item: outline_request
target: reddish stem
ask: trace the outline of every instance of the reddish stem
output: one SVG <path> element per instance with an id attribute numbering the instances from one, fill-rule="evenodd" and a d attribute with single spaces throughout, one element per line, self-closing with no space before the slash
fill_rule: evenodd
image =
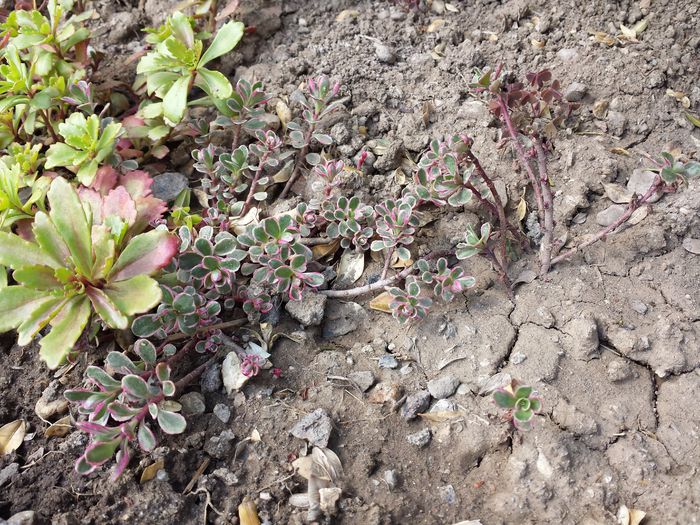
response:
<path id="1" fill-rule="evenodd" d="M 395 247 L 391 247 L 387 253 L 386 256 L 385 261 L 382 272 L 380 277 L 380 281 L 381 280 L 385 279 L 390 265 L 391 259 L 394 253 L 395 249 Z"/>
<path id="2" fill-rule="evenodd" d="M 301 172 L 301 168 L 302 164 L 305 160 L 306 155 L 307 155 L 312 135 L 315 129 L 315 125 L 311 125 L 309 128 L 305 137 L 305 146 L 301 149 L 293 172 L 283 189 L 278 199 L 283 199 L 286 197 L 299 176 Z"/>
<path id="3" fill-rule="evenodd" d="M 538 138 L 533 138 L 537 153 L 538 167 L 543 198 L 544 210 L 543 237 L 540 249 L 540 260 L 541 264 L 540 271 L 540 276 L 546 275 L 550 268 L 553 245 L 554 225 L 554 209 L 552 189 L 549 183 L 546 160 L 546 155 L 541 142 Z"/>
<path id="4" fill-rule="evenodd" d="M 585 247 L 589 246 L 604 238 L 611 232 L 618 228 L 629 219 L 636 209 L 646 202 L 657 192 L 663 187 L 664 183 L 659 173 L 650 187 L 644 195 L 637 199 L 632 200 L 623 214 L 613 223 L 600 231 L 592 237 L 573 248 L 555 257 L 551 261 L 551 265 L 554 265 L 569 258 Z"/>
<path id="5" fill-rule="evenodd" d="M 244 216 L 249 209 L 252 202 L 258 181 L 264 169 L 265 164 L 270 155 L 270 151 L 268 149 L 263 155 L 259 163 L 257 168 L 253 179 L 251 183 L 250 189 L 241 212 L 241 216 Z"/>
<path id="6" fill-rule="evenodd" d="M 509 110 L 503 95 L 500 95 L 496 98 L 499 105 L 501 115 L 505 123 L 510 136 L 519 161 L 521 165 L 526 172 L 530 181 L 532 187 L 535 194 L 540 222 L 544 223 L 544 204 L 540 185 L 538 180 L 528 159 L 522 144 L 518 137 L 518 133 L 510 117 Z"/>

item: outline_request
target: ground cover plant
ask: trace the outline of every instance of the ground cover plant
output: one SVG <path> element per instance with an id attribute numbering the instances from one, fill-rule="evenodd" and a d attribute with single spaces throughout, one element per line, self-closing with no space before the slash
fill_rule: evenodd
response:
<path id="1" fill-rule="evenodd" d="M 91 352 L 110 331 L 129 329 L 138 339 L 106 357 L 105 367 L 86 367 L 85 387 L 65 392 L 85 419 L 78 424 L 91 438 L 75 469 L 85 474 L 115 458 L 117 476 L 128 466 L 135 445 L 148 453 L 157 446 L 156 425 L 167 435 L 184 432 L 186 422 L 172 398 L 224 352 L 233 349 L 239 354 L 243 375 L 256 376 L 270 357 L 269 351 L 247 344 L 237 331 L 229 336 L 223 331 L 259 321 L 285 301 L 299 301 L 312 292 L 340 299 L 387 291 L 387 309 L 399 322 L 419 322 L 436 301 L 450 302 L 476 284 L 461 262 L 477 255 L 489 260 L 508 294 L 512 294 L 511 262 L 538 248 L 540 275 L 545 278 L 551 267 L 617 230 L 656 193 L 674 192 L 700 171 L 699 163 L 676 159 L 668 152 L 650 160 L 657 176 L 644 194 L 635 196 L 617 220 L 575 247 L 558 246 L 555 236 L 553 187 L 557 181 L 546 165 L 559 129 L 575 111 L 548 70 L 530 73 L 522 83 L 498 69 L 477 72 L 468 90 L 485 99 L 502 129 L 503 146 L 512 148 L 526 182 L 534 214 L 527 228 L 503 203 L 486 162 L 474 150 L 474 139 L 458 130 L 444 140 L 433 139 L 418 160 L 411 182 L 398 197 L 367 203 L 346 189 L 364 162 L 333 158 L 333 139 L 320 127 L 323 120 L 342 108 L 343 85 L 325 76 L 313 76 L 291 98 L 282 130 L 265 129 L 264 118 L 270 97 L 262 83 L 242 78 L 234 85 L 212 66 L 216 59 L 232 51 L 244 33 L 243 23 L 230 21 L 208 34 L 195 18 L 177 12 L 145 38 L 151 49 L 137 62 L 134 95 L 125 106 L 94 98 L 89 78 L 98 66 L 87 45 L 90 36 L 69 2 L 51 1 L 41 10 L 13 10 L 2 26 L 5 37 L 0 75 L 0 136 L 4 154 L 0 162 L 0 264 L 4 267 L 0 292 L 0 331 L 17 330 L 19 345 L 27 345 L 40 334 L 41 355 L 51 369 L 78 358 L 79 352 Z M 479 221 L 451 251 L 418 255 L 416 237 L 425 209 L 460 210 L 473 199 L 478 203 Z M 186 137 L 199 144 L 192 154 L 199 179 L 170 206 L 151 194 L 153 166 Z M 344 252 L 379 254 L 383 267 L 375 282 L 355 288 L 335 289 L 326 272 Z M 497 405 L 508 410 L 516 428 L 526 429 L 543 404 L 528 387 L 514 385 L 493 395 Z M 289 205 L 283 213 L 272 210 L 308 177 L 322 198 Z M 188 116 L 191 107 L 206 108 L 214 118 L 198 121 Z M 315 256 L 312 246 L 334 246 L 321 258 Z M 213 137 L 222 130 L 231 141 L 214 144 Z"/>

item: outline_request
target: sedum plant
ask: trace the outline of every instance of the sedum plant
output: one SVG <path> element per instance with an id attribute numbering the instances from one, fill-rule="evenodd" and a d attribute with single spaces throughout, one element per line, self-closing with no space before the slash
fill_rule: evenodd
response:
<path id="1" fill-rule="evenodd" d="M 150 276 L 166 265 L 177 250 L 177 239 L 164 230 L 153 230 L 123 242 L 121 231 L 109 226 L 107 222 L 93 225 L 76 191 L 65 179 L 56 178 L 48 191 L 49 213 L 37 212 L 32 229 L 34 240 L 28 241 L 12 233 L 0 232 L 0 264 L 13 269 L 13 278 L 17 283 L 0 290 L 0 333 L 17 328 L 19 345 L 27 345 L 39 331 L 50 324 L 50 332 L 40 340 L 41 356 L 51 368 L 56 368 L 63 361 L 85 329 L 93 312 L 108 327 L 121 329 L 128 328 L 130 316 L 149 310 L 159 303 L 162 294 L 158 285 Z"/>
<path id="2" fill-rule="evenodd" d="M 155 95 L 161 102 L 148 106 L 148 118 L 162 116 L 167 126 L 174 127 L 183 119 L 188 102 L 188 96 L 193 86 L 199 87 L 212 99 L 225 99 L 231 96 L 233 90 L 228 80 L 223 74 L 205 67 L 208 63 L 232 50 L 238 43 L 243 35 L 244 25 L 240 22 L 228 22 L 217 32 L 208 48 L 204 52 L 204 43 L 193 30 L 194 20 L 178 11 L 170 16 L 164 25 L 155 30 L 150 30 L 147 42 L 154 44 L 154 48 L 139 61 L 136 73 L 144 77 L 148 95 Z"/>
<path id="3" fill-rule="evenodd" d="M 504 388 L 500 388 L 493 393 L 493 398 L 495 402 L 499 407 L 507 410 L 506 415 L 512 422 L 515 428 L 522 431 L 530 430 L 532 427 L 532 422 L 536 414 L 540 413 L 542 409 L 542 400 L 530 386 L 521 386 L 518 381 L 512 380 L 511 384 Z"/>

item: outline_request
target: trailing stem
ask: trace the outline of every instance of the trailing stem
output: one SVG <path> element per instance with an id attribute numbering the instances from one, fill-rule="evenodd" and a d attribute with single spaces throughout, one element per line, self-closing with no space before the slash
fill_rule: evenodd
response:
<path id="1" fill-rule="evenodd" d="M 541 223 L 544 223 L 544 203 L 540 184 L 528 159 L 523 146 L 518 137 L 518 133 L 510 117 L 509 110 L 503 95 L 498 95 L 497 100 L 500 110 L 500 112 L 512 141 L 518 159 L 521 165 L 526 172 L 534 191 L 538 209 L 538 215 Z"/>
<path id="2" fill-rule="evenodd" d="M 546 162 L 546 154 L 540 140 L 534 139 L 535 148 L 537 153 L 537 160 L 544 207 L 543 237 L 540 248 L 540 260 L 541 264 L 540 271 L 540 276 L 546 275 L 550 269 L 553 246 L 554 222 L 553 193 L 549 181 Z"/>
<path id="3" fill-rule="evenodd" d="M 293 185 L 296 181 L 300 174 L 302 165 L 308 152 L 309 146 L 315 127 L 313 124 L 308 130 L 305 137 L 305 146 L 300 150 L 294 170 L 284 187 L 278 199 L 283 199 L 287 196 Z"/>
<path id="4" fill-rule="evenodd" d="M 551 265 L 553 265 L 570 258 L 582 249 L 595 243 L 604 238 L 610 233 L 615 230 L 627 221 L 634 212 L 645 203 L 657 192 L 663 187 L 664 182 L 660 174 L 657 174 L 655 180 L 645 194 L 638 198 L 631 201 L 623 214 L 613 223 L 601 230 L 592 237 L 583 242 L 577 246 L 551 259 Z"/>
<path id="5" fill-rule="evenodd" d="M 270 152 L 266 151 L 259 163 L 254 176 L 251 183 L 250 189 L 241 212 L 241 216 L 244 216 L 249 209 L 253 199 L 257 185 L 259 179 L 270 154 Z"/>

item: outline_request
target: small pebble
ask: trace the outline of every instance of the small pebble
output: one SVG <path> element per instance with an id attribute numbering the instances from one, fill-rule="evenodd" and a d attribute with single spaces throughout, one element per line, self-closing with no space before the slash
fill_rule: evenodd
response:
<path id="1" fill-rule="evenodd" d="M 213 412 L 216 417 L 224 423 L 228 423 L 230 419 L 231 413 L 230 409 L 226 404 L 219 403 L 214 407 Z"/>
<path id="2" fill-rule="evenodd" d="M 398 362 L 394 356 L 390 355 L 384 355 L 379 358 L 378 363 L 379 368 L 391 369 L 396 369 L 398 366 Z"/>
<path id="3" fill-rule="evenodd" d="M 418 448 L 422 448 L 428 445 L 431 440 L 432 436 L 430 430 L 427 428 L 413 434 L 408 435 L 406 439 L 409 443 L 418 447 Z"/>
<path id="4" fill-rule="evenodd" d="M 375 53 L 380 62 L 388 64 L 392 64 L 396 62 L 396 57 L 392 50 L 388 46 L 379 43 L 375 43 Z"/>
<path id="5" fill-rule="evenodd" d="M 395 470 L 386 470 L 383 477 L 388 486 L 392 490 L 398 486 L 398 476 Z"/>

